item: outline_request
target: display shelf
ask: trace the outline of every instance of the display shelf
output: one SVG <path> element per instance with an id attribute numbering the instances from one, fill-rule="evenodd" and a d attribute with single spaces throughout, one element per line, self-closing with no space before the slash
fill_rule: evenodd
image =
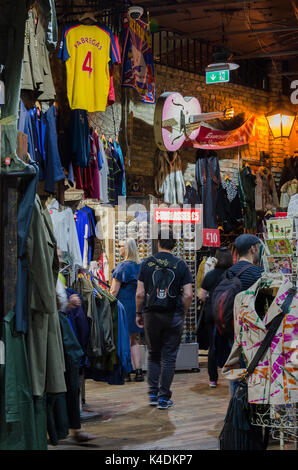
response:
<path id="1" fill-rule="evenodd" d="M 294 442 L 296 450 L 297 449 L 298 437 L 298 406 L 296 402 L 292 404 L 274 405 L 258 405 L 254 407 L 250 418 L 251 424 L 265 428 L 270 428 L 273 439 L 280 441 L 280 448 L 283 449 L 285 442 Z"/>
<path id="2" fill-rule="evenodd" d="M 135 222 L 133 221 L 128 223 L 120 221 L 115 226 L 115 246 L 114 251 L 115 261 L 115 265 L 124 260 L 120 256 L 120 241 L 125 240 L 130 237 L 135 239 L 137 245 L 139 256 L 141 261 L 146 258 L 152 255 L 152 241 L 149 237 L 150 232 L 147 222 Z"/>
<path id="3" fill-rule="evenodd" d="M 196 253 L 196 247 L 195 240 L 191 238 L 195 232 L 194 224 L 183 227 L 183 235 L 178 225 L 177 229 L 176 236 L 180 236 L 173 251 L 174 255 L 182 259 L 187 263 L 193 278 L 193 290 L 195 294 L 195 281 L 197 272 Z M 196 295 L 193 296 L 193 301 L 185 318 L 182 339 L 182 343 L 197 343 L 197 338 L 195 332 L 196 331 L 197 317 L 197 300 Z M 174 228 L 174 234 L 175 232 L 175 226 Z"/>

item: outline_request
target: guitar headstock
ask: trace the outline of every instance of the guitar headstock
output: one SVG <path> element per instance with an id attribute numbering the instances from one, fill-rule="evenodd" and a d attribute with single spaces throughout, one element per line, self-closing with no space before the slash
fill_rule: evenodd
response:
<path id="1" fill-rule="evenodd" d="M 226 119 L 230 119 L 234 117 L 234 109 L 233 107 L 229 107 L 224 110 L 224 118 Z"/>

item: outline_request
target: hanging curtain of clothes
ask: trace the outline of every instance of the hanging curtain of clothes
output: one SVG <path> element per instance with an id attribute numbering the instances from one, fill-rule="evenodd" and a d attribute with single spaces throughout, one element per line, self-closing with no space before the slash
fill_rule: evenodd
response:
<path id="1" fill-rule="evenodd" d="M 256 173 L 255 201 L 255 210 L 265 212 L 274 208 L 279 208 L 279 202 L 275 183 L 274 178 L 269 168 L 261 167 Z"/>
<path id="2" fill-rule="evenodd" d="M 240 196 L 241 206 L 243 210 L 244 222 L 244 227 L 247 232 L 255 233 L 257 229 L 257 220 L 255 208 L 255 196 L 256 180 L 256 176 L 252 172 L 250 166 L 245 166 L 239 173 L 239 180 Z"/>
<path id="3" fill-rule="evenodd" d="M 199 149 L 197 152 L 196 171 L 196 180 L 198 188 L 198 192 L 201 202 L 203 205 L 203 224 L 205 228 L 217 228 L 217 209 L 218 193 L 221 182 L 220 169 L 218 159 L 216 152 Z"/>
<path id="4" fill-rule="evenodd" d="M 22 67 L 24 50 L 25 25 L 27 14 L 27 0 L 21 0 L 16 2 L 2 2 L 0 23 L 1 29 L 0 49 L 1 63 L 5 65 L 5 104 L 3 107 L 1 117 L 6 118 L 12 116 L 11 123 L 2 127 L 1 146 L 1 160 L 9 156 L 16 154 L 17 132 L 17 121 L 21 82 Z"/>
<path id="5" fill-rule="evenodd" d="M 164 202 L 168 204 L 183 204 L 185 192 L 185 184 L 182 172 L 182 167 L 181 158 L 179 152 L 170 153 L 172 152 L 157 151 L 155 159 L 156 159 L 155 165 L 156 169 L 155 188 L 157 194 L 163 194 Z"/>

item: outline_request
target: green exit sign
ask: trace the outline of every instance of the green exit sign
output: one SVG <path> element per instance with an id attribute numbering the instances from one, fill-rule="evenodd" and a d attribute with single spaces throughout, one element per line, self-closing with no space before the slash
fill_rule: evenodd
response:
<path id="1" fill-rule="evenodd" d="M 216 71 L 207 71 L 206 74 L 206 84 L 219 83 L 225 82 L 229 82 L 229 70 L 220 70 Z"/>

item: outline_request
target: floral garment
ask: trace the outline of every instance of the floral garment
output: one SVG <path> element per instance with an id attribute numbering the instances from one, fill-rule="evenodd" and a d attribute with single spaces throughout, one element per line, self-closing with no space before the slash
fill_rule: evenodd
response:
<path id="1" fill-rule="evenodd" d="M 259 404 L 285 404 L 298 402 L 298 370 L 297 355 L 298 325 L 298 292 L 294 297 L 289 309 L 277 331 L 273 340 L 262 360 L 255 369 L 253 374 L 248 379 L 248 402 Z M 258 315 L 255 308 L 256 293 L 263 279 L 259 279 L 251 288 L 238 294 L 235 298 L 234 307 L 234 342 L 231 352 L 223 369 L 223 375 L 230 380 L 237 380 L 246 369 L 240 368 L 240 359 L 241 353 L 247 367 L 252 360 L 265 336 L 271 321 L 282 311 L 281 307 L 287 296 L 289 290 L 292 285 L 290 280 L 286 279 L 279 288 L 276 296 L 269 307 L 263 320 Z"/>

